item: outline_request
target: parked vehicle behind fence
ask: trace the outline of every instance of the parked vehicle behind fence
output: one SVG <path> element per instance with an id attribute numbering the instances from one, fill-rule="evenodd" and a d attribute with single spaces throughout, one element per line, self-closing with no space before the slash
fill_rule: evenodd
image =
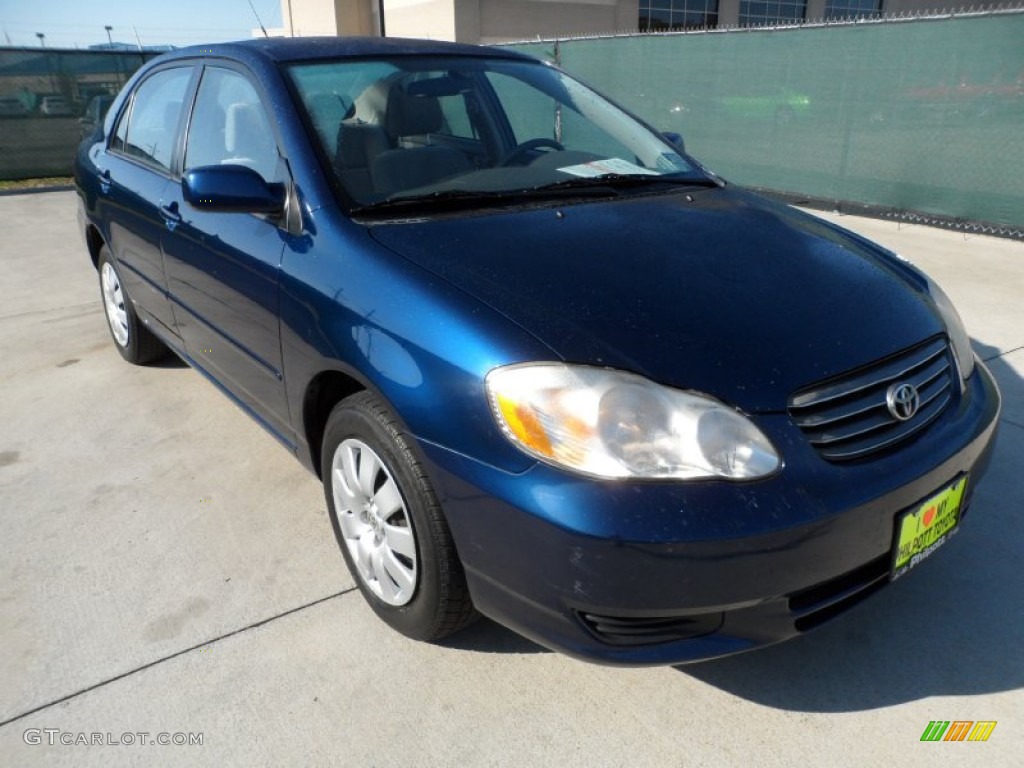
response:
<path id="1" fill-rule="evenodd" d="M 0 117 L 22 117 L 27 115 L 27 110 L 19 98 L 0 98 Z"/>
<path id="2" fill-rule="evenodd" d="M 71 116 L 74 112 L 72 107 L 63 96 L 57 96 L 52 95 L 43 97 L 40 101 L 39 108 L 41 114 L 48 117 Z"/>

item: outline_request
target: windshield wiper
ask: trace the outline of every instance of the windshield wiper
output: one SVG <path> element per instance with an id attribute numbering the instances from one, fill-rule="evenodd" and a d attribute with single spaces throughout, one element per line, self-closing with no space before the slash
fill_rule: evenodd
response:
<path id="1" fill-rule="evenodd" d="M 569 190 L 581 190 L 590 188 L 631 189 L 656 186 L 693 187 L 693 186 L 715 188 L 723 186 L 722 182 L 710 177 L 681 177 L 673 175 L 651 174 L 641 174 L 629 175 L 611 173 L 598 176 L 573 178 L 534 187 L 531 191 L 545 193 L 550 191 Z"/>
<path id="2" fill-rule="evenodd" d="M 431 211 L 461 209 L 470 206 L 522 202 L 526 200 L 534 200 L 540 197 L 608 197 L 617 194 L 609 185 L 589 184 L 580 189 L 550 185 L 532 188 L 497 191 L 479 191 L 460 189 L 439 191 L 421 195 L 401 196 L 359 206 L 351 210 L 352 214 L 367 214 L 406 210 L 427 209 Z"/>
<path id="3" fill-rule="evenodd" d="M 603 198 L 620 196 L 622 190 L 655 187 L 720 187 L 722 183 L 710 177 L 680 177 L 665 175 L 627 175 L 610 173 L 594 177 L 578 177 L 532 187 L 495 191 L 459 189 L 442 190 L 425 194 L 400 196 L 362 205 L 352 209 L 351 214 L 369 214 L 402 211 L 413 212 L 419 210 L 439 211 L 464 209 L 470 207 L 497 205 L 504 203 L 518 203 L 556 198 Z"/>

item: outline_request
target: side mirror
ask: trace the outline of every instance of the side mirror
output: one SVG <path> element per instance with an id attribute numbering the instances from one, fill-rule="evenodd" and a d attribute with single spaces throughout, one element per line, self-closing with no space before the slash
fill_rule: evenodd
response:
<path id="1" fill-rule="evenodd" d="M 677 132 L 664 131 L 661 135 L 664 138 L 681 152 L 685 152 L 685 148 L 683 136 Z"/>
<path id="2" fill-rule="evenodd" d="M 285 199 L 284 185 L 267 183 L 256 171 L 244 166 L 227 164 L 196 167 L 186 172 L 182 181 L 183 198 L 192 206 L 201 210 L 220 212 L 239 212 L 273 214 L 283 214 Z"/>

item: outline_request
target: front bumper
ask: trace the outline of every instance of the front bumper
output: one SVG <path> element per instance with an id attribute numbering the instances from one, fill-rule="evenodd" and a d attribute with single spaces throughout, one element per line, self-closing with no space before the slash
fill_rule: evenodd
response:
<path id="1" fill-rule="evenodd" d="M 991 457 L 999 414 L 999 394 L 987 370 L 979 364 L 958 404 L 919 437 L 887 456 L 849 465 L 829 464 L 812 451 L 786 415 L 759 417 L 758 422 L 780 449 L 787 465 L 778 476 L 752 483 L 643 483 L 591 481 L 539 464 L 520 474 L 510 474 L 431 444 L 423 446 L 479 611 L 542 645 L 587 660 L 610 664 L 657 665 L 703 660 L 778 642 L 815 627 L 888 583 L 895 517 L 967 471 L 971 474 L 963 512 Z"/>

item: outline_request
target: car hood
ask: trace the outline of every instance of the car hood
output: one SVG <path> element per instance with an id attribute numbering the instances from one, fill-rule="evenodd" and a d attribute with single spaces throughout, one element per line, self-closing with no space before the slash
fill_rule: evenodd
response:
<path id="1" fill-rule="evenodd" d="M 372 225 L 369 231 L 378 242 L 458 286 L 536 336 L 566 361 L 629 370 L 671 386 L 705 392 L 749 412 L 780 411 L 794 391 L 879 359 L 944 330 L 917 274 L 859 239 L 810 216 L 746 192 L 727 188 L 504 211 L 492 211 Z"/>

